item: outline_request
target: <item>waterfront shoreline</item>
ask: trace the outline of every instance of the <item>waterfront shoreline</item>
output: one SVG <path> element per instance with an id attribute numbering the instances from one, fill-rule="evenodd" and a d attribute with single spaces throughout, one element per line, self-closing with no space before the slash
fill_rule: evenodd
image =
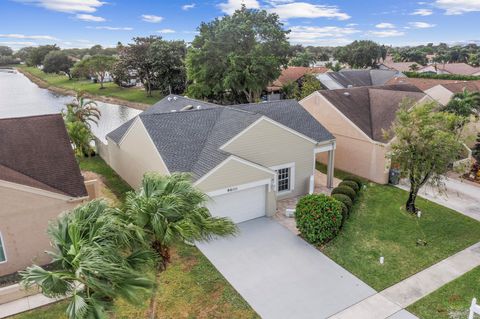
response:
<path id="1" fill-rule="evenodd" d="M 55 86 L 25 70 L 21 68 L 15 67 L 14 69 L 18 72 L 22 74 L 26 77 L 32 82 L 41 88 L 46 89 L 56 94 L 67 96 L 75 96 L 77 92 L 75 90 L 67 89 Z M 145 110 L 152 105 L 142 103 L 129 101 L 117 98 L 98 95 L 92 95 L 85 91 L 85 96 L 93 100 L 106 103 L 121 105 L 125 106 L 139 110 Z"/>

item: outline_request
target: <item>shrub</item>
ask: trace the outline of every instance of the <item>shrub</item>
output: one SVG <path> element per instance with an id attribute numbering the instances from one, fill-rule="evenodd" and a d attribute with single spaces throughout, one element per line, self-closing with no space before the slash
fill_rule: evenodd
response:
<path id="1" fill-rule="evenodd" d="M 341 186 L 347 186 L 351 188 L 357 193 L 360 191 L 360 188 L 356 181 L 349 180 L 344 180 L 338 185 Z"/>
<path id="2" fill-rule="evenodd" d="M 349 210 L 346 205 L 342 202 L 340 202 L 342 211 L 342 224 L 341 222 L 342 226 L 346 221 L 349 215 Z"/>
<path id="3" fill-rule="evenodd" d="M 353 204 L 353 203 L 349 196 L 342 194 L 338 193 L 336 194 L 332 194 L 332 197 L 341 202 L 350 210 Z"/>
<path id="4" fill-rule="evenodd" d="M 338 234 L 342 221 L 342 207 L 340 202 L 329 196 L 322 194 L 313 194 L 304 196 L 300 199 L 296 207 L 295 217 L 298 229 L 303 237 L 309 242 L 313 244 L 322 244 L 332 239 Z"/>
<path id="5" fill-rule="evenodd" d="M 331 194 L 343 194 L 348 196 L 353 201 L 355 200 L 356 194 L 356 192 L 350 187 L 345 185 L 343 186 L 339 186 L 333 189 Z"/>
<path id="6" fill-rule="evenodd" d="M 362 179 L 356 176 L 352 175 L 350 175 L 346 176 L 343 180 L 344 181 L 353 181 L 357 183 L 359 188 L 361 188 L 363 183 Z"/>

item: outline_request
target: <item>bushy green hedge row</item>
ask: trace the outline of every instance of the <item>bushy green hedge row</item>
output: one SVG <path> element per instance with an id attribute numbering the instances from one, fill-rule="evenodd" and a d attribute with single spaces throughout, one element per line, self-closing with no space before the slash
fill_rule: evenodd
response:
<path id="1" fill-rule="evenodd" d="M 338 186 L 332 190 L 332 195 L 316 194 L 307 195 L 301 198 L 296 207 L 295 216 L 297 227 L 303 237 L 309 242 L 316 245 L 323 244 L 332 239 L 339 233 L 341 227 L 348 217 L 354 201 L 358 194 L 362 188 L 362 180 L 354 176 L 347 176 Z"/>
<path id="2" fill-rule="evenodd" d="M 403 72 L 407 77 L 412 78 L 420 78 L 433 79 L 454 80 L 466 81 L 475 80 L 480 80 L 480 76 L 461 75 L 455 74 L 445 74 L 425 73 L 421 73 L 410 71 L 406 72 Z"/>

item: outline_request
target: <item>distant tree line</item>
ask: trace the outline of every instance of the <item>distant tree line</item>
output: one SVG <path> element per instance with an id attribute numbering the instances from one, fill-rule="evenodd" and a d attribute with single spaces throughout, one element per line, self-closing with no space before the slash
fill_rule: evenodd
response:
<path id="1" fill-rule="evenodd" d="M 10 47 L 6 46 L 0 46 L 0 66 L 5 66 L 9 65 L 18 64 L 19 62 L 19 60 L 15 58 L 13 51 Z"/>

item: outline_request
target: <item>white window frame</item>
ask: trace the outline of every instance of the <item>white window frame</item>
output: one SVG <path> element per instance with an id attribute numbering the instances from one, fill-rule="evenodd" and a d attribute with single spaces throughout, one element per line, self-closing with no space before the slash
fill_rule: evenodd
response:
<path id="1" fill-rule="evenodd" d="M 268 167 L 272 170 L 276 171 L 282 169 L 289 168 L 290 170 L 289 183 L 289 189 L 287 190 L 282 191 L 278 191 L 278 173 L 276 173 L 275 178 L 275 190 L 279 196 L 280 195 L 291 193 L 294 189 L 295 185 L 295 163 L 286 163 L 288 164 L 276 165 L 278 166 Z"/>
<path id="2" fill-rule="evenodd" d="M 8 260 L 7 254 L 5 246 L 5 242 L 2 236 L 2 234 L 0 231 L 0 236 L 1 248 L 3 252 L 3 254 L 5 258 L 5 260 L 4 261 L 0 261 L 0 264 L 6 263 Z"/>

